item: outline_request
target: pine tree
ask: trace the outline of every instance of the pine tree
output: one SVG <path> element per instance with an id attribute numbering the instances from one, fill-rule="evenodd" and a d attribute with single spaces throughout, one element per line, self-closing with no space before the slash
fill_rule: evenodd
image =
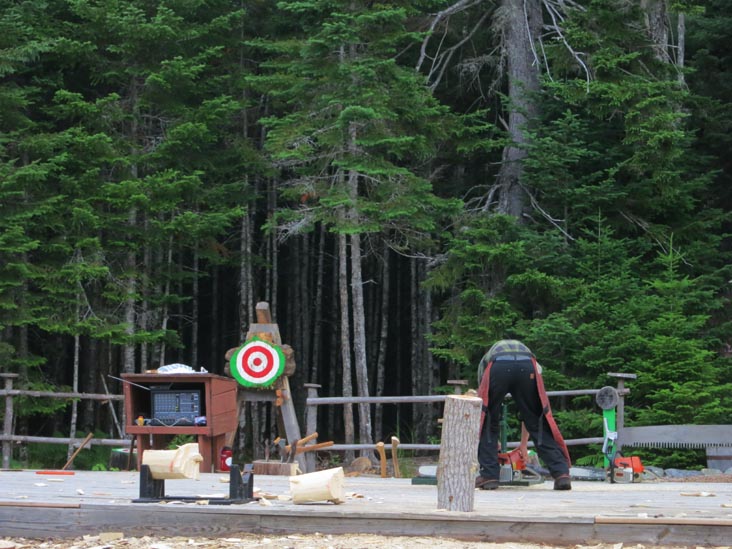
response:
<path id="1" fill-rule="evenodd" d="M 280 8 L 302 20 L 302 32 L 290 42 L 278 45 L 285 55 L 270 63 L 275 71 L 260 81 L 270 86 L 279 85 L 275 99 L 287 104 L 290 109 L 264 122 L 269 128 L 267 146 L 276 164 L 284 168 L 283 197 L 296 202 L 288 211 L 280 212 L 279 230 L 288 235 L 321 223 L 348 240 L 350 269 L 351 302 L 341 301 L 341 315 L 352 314 L 354 335 L 353 356 L 358 395 L 369 394 L 365 345 L 365 313 L 362 291 L 362 256 L 367 236 L 386 235 L 398 248 L 409 249 L 415 239 L 423 238 L 436 227 L 435 214 L 440 202 L 431 194 L 430 183 L 417 168 L 446 134 L 440 124 L 450 123 L 446 111 L 438 105 L 413 71 L 398 66 L 395 55 L 412 40 L 404 27 L 407 9 L 399 5 L 366 5 L 359 2 L 314 2 L 280 3 Z M 370 413 L 367 405 L 360 407 L 361 442 L 371 441 Z"/>

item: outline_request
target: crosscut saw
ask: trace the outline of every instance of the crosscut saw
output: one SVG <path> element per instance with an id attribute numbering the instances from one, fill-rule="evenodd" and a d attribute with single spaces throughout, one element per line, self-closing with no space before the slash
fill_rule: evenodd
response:
<path id="1" fill-rule="evenodd" d="M 677 448 L 732 447 L 732 425 L 667 425 L 663 426 L 650 426 L 624 427 L 618 430 L 616 445 L 619 449 L 623 447 Z"/>

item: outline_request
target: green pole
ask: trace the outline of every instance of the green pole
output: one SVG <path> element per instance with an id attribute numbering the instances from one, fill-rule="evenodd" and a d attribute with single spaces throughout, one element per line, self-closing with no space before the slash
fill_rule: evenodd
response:
<path id="1" fill-rule="evenodd" d="M 604 436 L 607 437 L 609 432 L 616 432 L 616 410 L 613 406 L 613 408 L 603 410 L 603 422 Z M 607 450 L 603 456 L 605 470 L 610 466 L 610 461 L 607 455 L 613 455 L 615 451 L 615 444 L 614 440 L 608 440 L 607 445 Z"/>

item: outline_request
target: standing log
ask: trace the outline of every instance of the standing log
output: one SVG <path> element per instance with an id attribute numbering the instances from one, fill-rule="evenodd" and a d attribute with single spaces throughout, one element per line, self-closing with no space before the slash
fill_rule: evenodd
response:
<path id="1" fill-rule="evenodd" d="M 203 462 L 203 458 L 199 451 L 198 443 L 189 443 L 181 446 L 175 450 L 145 450 L 142 455 L 142 464 L 147 465 L 153 478 L 157 480 L 168 479 L 193 479 L 198 480 L 200 473 L 200 463 Z"/>
<path id="2" fill-rule="evenodd" d="M 380 468 L 381 478 L 386 478 L 386 457 L 384 443 L 379 441 L 376 445 L 376 449 L 379 455 L 380 461 Z"/>
<path id="3" fill-rule="evenodd" d="M 297 504 L 320 501 L 324 500 L 335 503 L 342 503 L 345 501 L 344 494 L 344 472 L 342 466 L 321 471 L 295 476 L 289 477 L 290 489 L 293 503 Z"/>
<path id="4" fill-rule="evenodd" d="M 400 440 L 396 436 L 392 436 L 391 439 L 392 450 L 391 455 L 393 464 L 394 474 L 394 478 L 401 478 L 401 474 L 398 459 L 398 447 Z"/>
<path id="5" fill-rule="evenodd" d="M 477 453 L 479 438 L 480 419 L 482 400 L 476 397 L 461 395 L 449 395 L 445 400 L 439 461 L 437 472 L 438 508 L 453 511 L 472 512 L 474 504 L 475 478 L 478 470 Z"/>

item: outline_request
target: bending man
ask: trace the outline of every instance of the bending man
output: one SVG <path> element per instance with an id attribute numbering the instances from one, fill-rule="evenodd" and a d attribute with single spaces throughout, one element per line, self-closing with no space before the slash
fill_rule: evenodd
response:
<path id="1" fill-rule="evenodd" d="M 481 431 L 478 454 L 481 475 L 476 478 L 476 488 L 492 490 L 499 486 L 498 440 L 499 436 L 501 407 L 506 394 L 510 393 L 518 408 L 519 415 L 533 442 L 538 455 L 554 479 L 554 490 L 571 490 L 571 483 L 569 475 L 570 459 L 565 442 L 553 418 L 541 375 L 541 369 L 529 348 L 518 340 L 501 340 L 493 345 L 481 360 L 479 367 L 480 383 L 478 393 L 483 401 L 483 412 L 481 416 Z"/>

